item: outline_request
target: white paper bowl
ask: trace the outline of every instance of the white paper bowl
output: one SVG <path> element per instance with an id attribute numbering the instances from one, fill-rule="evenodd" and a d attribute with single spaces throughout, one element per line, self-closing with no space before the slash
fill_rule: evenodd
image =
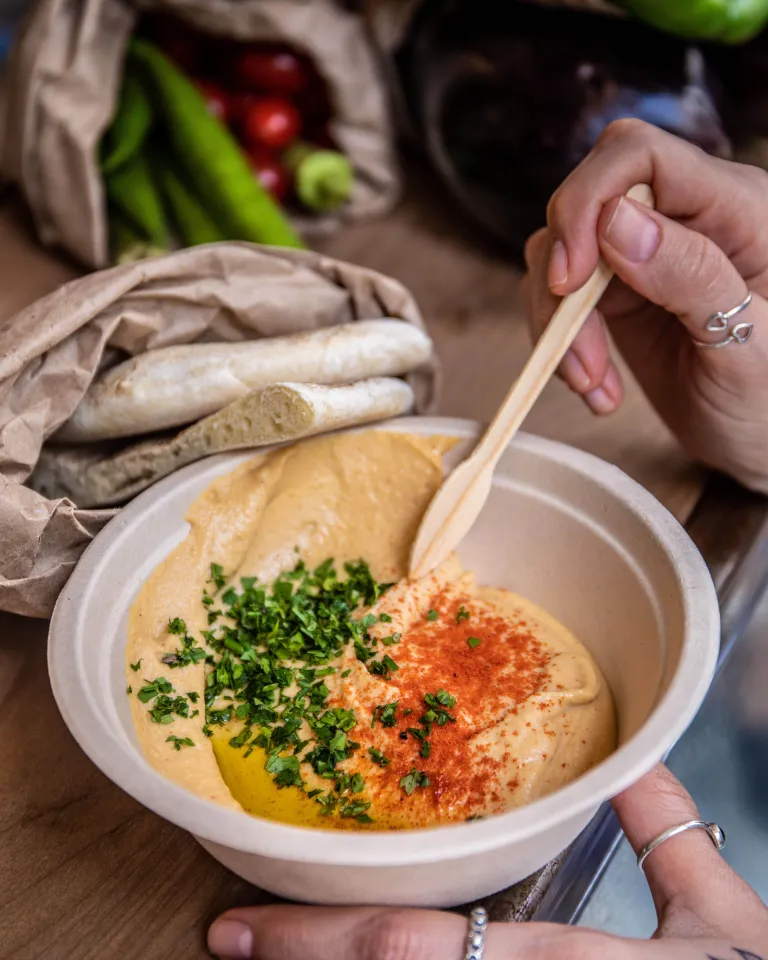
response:
<path id="1" fill-rule="evenodd" d="M 550 611 L 578 636 L 596 658 L 610 684 L 618 709 L 620 745 L 616 752 L 583 777 L 543 800 L 488 820 L 419 831 L 386 834 L 320 831 L 287 826 L 225 809 L 174 786 L 146 764 L 134 731 L 126 694 L 125 653 L 127 613 L 144 579 L 186 534 L 185 510 L 213 479 L 235 467 L 251 454 L 223 455 L 192 465 L 153 487 L 123 510 L 89 546 L 57 603 L 50 629 L 49 670 L 54 694 L 65 721 L 84 751 L 116 784 L 159 815 L 191 832 L 214 857 L 252 883 L 290 899 L 332 904 L 455 905 L 495 892 L 535 871 L 570 844 L 600 806 L 652 768 L 686 729 L 704 698 L 716 664 L 719 640 L 719 611 L 714 587 L 704 562 L 681 526 L 652 496 L 616 468 L 573 448 L 522 434 L 502 457 L 487 506 L 459 552 L 465 565 L 476 572 L 481 583 L 510 588 Z M 422 434 L 450 434 L 464 439 L 451 456 L 464 457 L 480 429 L 473 422 L 435 418 L 407 418 L 381 427 Z"/>

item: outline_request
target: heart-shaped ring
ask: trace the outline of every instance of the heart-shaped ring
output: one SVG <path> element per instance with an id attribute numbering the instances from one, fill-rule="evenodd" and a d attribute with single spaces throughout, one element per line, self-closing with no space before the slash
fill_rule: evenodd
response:
<path id="1" fill-rule="evenodd" d="M 709 317 L 705 327 L 706 331 L 712 333 L 727 333 L 726 338 L 713 343 L 693 339 L 693 343 L 698 347 L 705 348 L 721 348 L 731 343 L 744 344 L 751 338 L 753 331 L 753 324 L 746 322 L 739 323 L 731 327 L 730 320 L 747 309 L 753 298 L 751 291 L 742 302 L 732 309 L 726 312 L 718 312 Z"/>

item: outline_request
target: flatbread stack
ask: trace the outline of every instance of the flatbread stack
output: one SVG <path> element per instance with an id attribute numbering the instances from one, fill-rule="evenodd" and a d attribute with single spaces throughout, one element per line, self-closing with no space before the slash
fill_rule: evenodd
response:
<path id="1" fill-rule="evenodd" d="M 426 334 L 413 324 L 392 318 L 354 322 L 288 336 L 235 343 L 199 343 L 152 350 L 110 369 L 94 380 L 72 415 L 43 450 L 28 484 L 48 498 L 68 497 L 81 508 L 119 505 L 175 470 L 211 454 L 274 444 L 402 415 L 411 411 L 414 393 L 402 377 L 427 364 L 434 347 Z"/>

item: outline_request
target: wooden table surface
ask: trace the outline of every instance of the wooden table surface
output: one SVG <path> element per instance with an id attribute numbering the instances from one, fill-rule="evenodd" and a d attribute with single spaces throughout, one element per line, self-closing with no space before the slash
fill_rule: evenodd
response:
<path id="1" fill-rule="evenodd" d="M 0 614 L 0 739 L 5 749 L 0 771 L 0 960 L 196 960 L 207 956 L 202 935 L 207 924 L 221 909 L 268 899 L 219 865 L 188 835 L 142 808 L 105 778 L 78 749 L 61 720 L 49 689 L 45 663 L 46 623 Z M 403 281 L 417 296 L 444 364 L 443 414 L 489 419 L 527 356 L 529 346 L 517 291 L 518 273 L 465 225 L 423 174 L 415 174 L 409 189 L 409 199 L 386 220 L 349 229 L 323 245 L 324 252 L 381 270 Z M 624 409 L 609 419 L 596 419 L 559 382 L 551 384 L 530 416 L 526 429 L 584 448 L 614 462 L 654 492 L 681 520 L 687 517 L 699 497 L 704 476 L 685 459 L 636 388 L 630 385 Z M 0 320 L 77 274 L 73 266 L 37 248 L 16 206 L 7 200 L 0 207 Z"/>

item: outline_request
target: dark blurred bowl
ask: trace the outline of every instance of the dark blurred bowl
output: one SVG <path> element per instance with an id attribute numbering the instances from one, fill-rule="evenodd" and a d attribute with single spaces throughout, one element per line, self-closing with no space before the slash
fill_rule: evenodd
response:
<path id="1" fill-rule="evenodd" d="M 732 152 L 720 118 L 718 88 L 697 48 L 628 19 L 515 2 L 500 4 L 495 0 L 427 0 L 415 15 L 409 36 L 396 57 L 404 95 L 424 150 L 451 193 L 470 216 L 520 256 L 527 236 L 545 224 L 546 205 L 552 193 L 592 148 L 611 120 L 634 117 L 646 120 L 725 158 Z"/>

